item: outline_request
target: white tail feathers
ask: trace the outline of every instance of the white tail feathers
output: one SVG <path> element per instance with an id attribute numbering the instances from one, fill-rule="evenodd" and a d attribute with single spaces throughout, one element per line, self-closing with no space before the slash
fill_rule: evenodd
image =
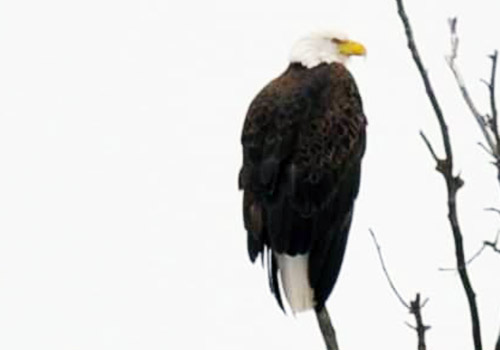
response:
<path id="1" fill-rule="evenodd" d="M 314 292 L 309 283 L 308 272 L 309 254 L 291 256 L 284 254 L 276 254 L 277 261 L 280 272 L 282 286 L 289 305 L 293 313 L 305 311 L 314 308 Z"/>

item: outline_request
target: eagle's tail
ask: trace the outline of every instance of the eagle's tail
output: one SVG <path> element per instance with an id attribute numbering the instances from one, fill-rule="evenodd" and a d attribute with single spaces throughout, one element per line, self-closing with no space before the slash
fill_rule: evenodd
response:
<path id="1" fill-rule="evenodd" d="M 314 308 L 314 292 L 309 283 L 308 272 L 309 254 L 300 254 L 293 256 L 282 254 L 276 254 L 278 266 L 280 273 L 281 281 L 283 289 L 291 309 L 294 314 L 298 312 L 309 310 Z"/>

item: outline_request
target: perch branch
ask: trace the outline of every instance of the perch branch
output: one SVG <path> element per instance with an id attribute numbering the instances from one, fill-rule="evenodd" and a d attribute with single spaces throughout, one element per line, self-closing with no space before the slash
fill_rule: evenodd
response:
<path id="1" fill-rule="evenodd" d="M 447 190 L 448 216 L 453 235 L 455 248 L 456 264 L 469 306 L 475 350 L 482 350 L 482 345 L 479 316 L 474 290 L 468 276 L 464 253 L 463 238 L 459 224 L 456 205 L 456 196 L 457 192 L 463 185 L 463 180 L 458 176 L 453 176 L 453 157 L 452 150 L 448 128 L 428 76 L 417 49 L 409 20 L 404 9 L 402 0 L 396 0 L 399 15 L 403 24 L 408 42 L 408 46 L 424 84 L 426 92 L 432 105 L 440 126 L 446 158 L 437 162 L 437 169 L 445 179 Z M 453 30 L 456 26 L 456 21 L 452 20 L 449 25 Z"/>
<path id="2" fill-rule="evenodd" d="M 318 323 L 324 339 L 327 349 L 328 350 L 339 350 L 335 331 L 331 322 L 331 319 L 325 306 L 320 311 L 315 311 Z"/>

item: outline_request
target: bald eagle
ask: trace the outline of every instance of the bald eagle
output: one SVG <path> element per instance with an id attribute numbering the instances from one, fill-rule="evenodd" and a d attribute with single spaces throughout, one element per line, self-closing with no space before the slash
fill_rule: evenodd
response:
<path id="1" fill-rule="evenodd" d="M 298 41 L 292 48 L 289 65 L 285 72 L 262 89 L 251 103 L 244 122 L 241 140 L 243 148 L 243 164 L 239 176 L 239 186 L 243 191 L 243 210 L 249 257 L 253 263 L 260 253 L 267 266 L 270 288 L 280 307 L 284 310 L 280 290 L 280 284 L 293 313 L 313 309 L 320 311 L 332 290 L 340 271 L 359 187 L 361 163 L 365 148 L 365 133 L 366 121 L 356 83 L 344 64 L 351 55 L 365 55 L 365 47 L 338 34 L 322 32 L 312 34 Z"/>

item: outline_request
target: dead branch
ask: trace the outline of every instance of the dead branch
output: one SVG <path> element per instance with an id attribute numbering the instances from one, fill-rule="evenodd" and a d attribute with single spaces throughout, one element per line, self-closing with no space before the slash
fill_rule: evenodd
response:
<path id="1" fill-rule="evenodd" d="M 484 247 L 488 246 L 492 248 L 496 253 L 500 253 L 500 247 L 497 248 L 497 245 L 499 241 L 500 235 L 500 231 L 498 231 L 494 241 L 484 241 L 483 244 Z"/>
<path id="2" fill-rule="evenodd" d="M 497 62 L 498 55 L 498 51 L 496 49 L 493 54 L 489 56 L 491 58 L 492 62 L 490 81 L 487 85 L 489 91 L 490 97 L 491 119 L 491 129 L 494 135 L 497 147 L 496 154 L 500 154 L 500 149 L 498 149 L 500 143 L 500 139 L 498 129 L 497 116 L 497 112 L 495 96 L 495 82 Z"/>
<path id="3" fill-rule="evenodd" d="M 490 211 L 495 212 L 498 214 L 500 214 L 500 209 L 495 208 L 491 207 L 489 208 L 485 208 L 486 211 Z"/>
<path id="4" fill-rule="evenodd" d="M 411 301 L 410 306 L 410 312 L 414 315 L 416 322 L 416 327 L 414 327 L 417 333 L 418 341 L 418 350 L 426 350 L 425 337 L 425 332 L 431 327 L 424 325 L 422 318 L 421 309 L 425 305 L 426 301 L 422 304 L 420 302 L 420 295 L 421 294 L 417 293 L 415 300 Z"/>
<path id="5" fill-rule="evenodd" d="M 443 134 L 445 151 L 447 158 L 451 158 L 450 155 L 452 154 L 451 145 L 449 141 L 448 129 L 441 109 L 434 92 L 426 71 L 424 67 L 414 40 L 413 33 L 407 16 L 403 4 L 402 0 L 396 0 L 398 8 L 398 13 L 403 23 L 403 24 L 408 42 L 408 47 L 411 53 L 415 63 L 422 78 L 426 92 L 429 98 L 437 117 Z"/>
<path id="6" fill-rule="evenodd" d="M 332 324 L 327 310 L 325 306 L 321 310 L 315 311 L 319 326 L 321 330 L 327 349 L 328 350 L 339 350 L 338 343 L 337 344 L 336 334 Z"/>
<path id="7" fill-rule="evenodd" d="M 451 41 L 451 53 L 446 58 L 448 64 L 454 76 L 463 98 L 476 121 L 486 141 L 487 145 L 480 143 L 481 147 L 486 150 L 488 154 L 494 158 L 493 164 L 497 167 L 497 179 L 500 183 L 500 138 L 498 128 L 497 111 L 495 99 L 495 80 L 498 54 L 497 50 L 489 56 L 492 61 L 491 75 L 489 81 L 481 80 L 487 87 L 489 92 L 491 115 L 481 114 L 476 107 L 470 95 L 463 79 L 456 61 L 458 54 L 459 40 L 457 32 L 457 19 L 453 18 L 449 20 Z"/>
<path id="8" fill-rule="evenodd" d="M 483 241 L 482 245 L 479 249 L 470 259 L 465 262 L 465 266 L 469 265 L 476 259 L 480 256 L 487 247 L 491 247 L 495 252 L 500 253 L 500 248 L 496 247 L 498 243 L 500 235 L 500 231 L 498 231 L 494 241 Z M 460 268 L 464 268 L 462 267 L 464 266 L 457 268 L 440 268 L 437 270 L 442 271 L 456 271 Z"/>
<path id="9" fill-rule="evenodd" d="M 437 169 L 443 176 L 445 180 L 447 189 L 448 216 L 453 235 L 455 248 L 456 264 L 459 274 L 468 302 L 470 312 L 475 350 L 482 350 L 482 345 L 479 316 L 475 295 L 472 285 L 468 276 L 464 253 L 463 238 L 459 224 L 456 205 L 456 195 L 458 191 L 463 185 L 463 180 L 458 176 L 453 176 L 453 155 L 448 128 L 443 114 L 421 59 L 414 40 L 413 34 L 409 20 L 404 9 L 402 0 L 396 0 L 399 15 L 403 24 L 408 42 L 408 46 L 424 84 L 426 92 L 432 105 L 440 126 L 446 158 L 437 160 Z M 456 23 L 450 23 L 450 29 L 456 27 Z M 432 157 L 436 158 L 435 153 Z"/>
<path id="10" fill-rule="evenodd" d="M 423 131 L 420 131 L 420 134 L 424 142 L 428 148 L 432 156 L 433 157 L 437 164 L 439 164 L 440 160 L 437 156 L 430 142 L 426 136 Z"/>
<path id="11" fill-rule="evenodd" d="M 492 154 L 495 154 L 496 147 L 495 142 L 490 135 L 488 119 L 479 112 L 471 98 L 460 71 L 456 63 L 456 59 L 458 55 L 458 51 L 459 39 L 456 31 L 457 25 L 457 19 L 455 18 L 449 20 L 451 36 L 451 53 L 446 58 L 448 65 L 452 71 L 459 88 L 466 103 L 478 124 Z"/>
<path id="12" fill-rule="evenodd" d="M 396 288 L 388 272 L 382 255 L 380 246 L 372 229 L 369 229 L 369 231 L 376 247 L 380 262 L 382 266 L 384 274 L 391 288 L 398 299 L 402 304 L 404 307 L 410 310 L 410 306 L 402 297 Z"/>
<path id="13" fill-rule="evenodd" d="M 496 246 L 496 242 L 492 242 L 486 241 L 484 243 L 485 246 L 490 246 L 495 252 L 500 253 L 500 248 L 497 248 Z"/>
<path id="14" fill-rule="evenodd" d="M 469 265 L 477 258 L 482 254 L 486 247 L 486 244 L 483 243 L 483 244 L 478 250 L 475 254 L 473 254 L 471 258 L 470 258 L 465 262 L 465 266 L 468 266 Z M 463 268 L 464 266 L 461 266 L 457 268 L 438 268 L 439 271 L 456 271 L 459 269 Z"/>
<path id="15" fill-rule="evenodd" d="M 401 303 L 410 313 L 414 315 L 416 323 L 416 326 L 406 323 L 410 328 L 414 329 L 417 333 L 418 346 L 417 350 L 426 350 L 425 339 L 425 332 L 431 327 L 424 325 L 421 313 L 421 309 L 425 306 L 429 299 L 425 299 L 423 303 L 420 302 L 420 295 L 418 292 L 414 301 L 410 301 L 410 304 L 407 303 L 398 291 L 393 282 L 389 274 L 384 261 L 380 246 L 373 231 L 370 228 L 369 231 L 375 244 L 381 265 L 385 276 L 391 288 L 398 299 Z"/>

